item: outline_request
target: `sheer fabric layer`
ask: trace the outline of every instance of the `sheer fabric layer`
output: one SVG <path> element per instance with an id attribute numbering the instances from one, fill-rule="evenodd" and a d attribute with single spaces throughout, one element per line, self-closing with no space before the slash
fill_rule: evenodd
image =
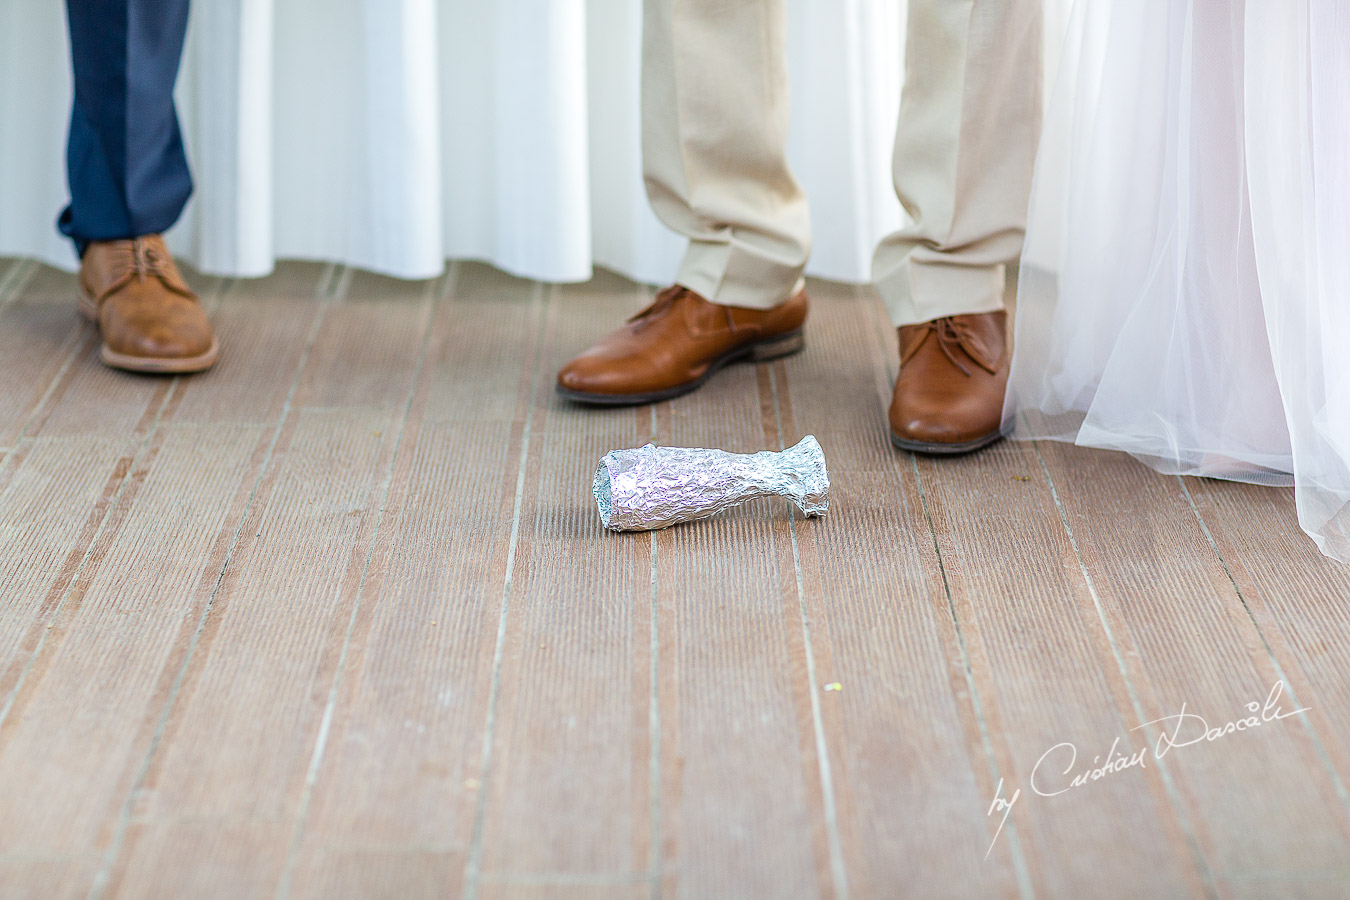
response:
<path id="1" fill-rule="evenodd" d="M 1277 4 L 1223 0 L 1084 0 L 1076 8 L 1046 123 L 1022 264 L 1014 362 L 1005 417 L 1020 438 L 1050 438 L 1125 451 L 1164 472 L 1295 486 L 1300 523 L 1326 554 L 1350 562 L 1350 212 L 1350 9 L 1339 0 L 1295 0 Z"/>

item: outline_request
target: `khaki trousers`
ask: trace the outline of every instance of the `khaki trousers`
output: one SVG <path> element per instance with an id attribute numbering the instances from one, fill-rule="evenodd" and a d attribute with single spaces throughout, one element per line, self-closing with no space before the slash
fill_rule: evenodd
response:
<path id="1" fill-rule="evenodd" d="M 894 187 L 910 222 L 878 244 L 872 275 L 895 325 L 912 324 L 943 316 L 1001 310 L 1005 265 L 1020 254 L 1041 114 L 1041 0 L 910 0 L 905 79 L 893 157 Z M 675 281 L 718 303 L 764 309 L 785 300 L 798 286 L 812 245 L 807 201 L 784 156 L 790 109 L 783 0 L 645 0 L 642 80 L 644 173 L 648 196 L 659 219 L 690 241 Z"/>

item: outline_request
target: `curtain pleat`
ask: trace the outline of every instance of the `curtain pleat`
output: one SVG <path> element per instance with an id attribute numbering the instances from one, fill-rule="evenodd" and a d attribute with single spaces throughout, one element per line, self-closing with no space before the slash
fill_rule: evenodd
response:
<path id="1" fill-rule="evenodd" d="M 641 2 L 632 0 L 194 0 L 187 48 L 177 93 L 196 184 L 195 197 L 168 239 L 175 253 L 208 273 L 247 276 L 267 274 L 282 257 L 332 260 L 404 277 L 427 278 L 442 271 L 447 258 L 478 258 L 520 275 L 551 281 L 584 281 L 598 264 L 653 284 L 671 279 L 683 245 L 652 216 L 641 182 L 639 99 Z M 901 86 L 906 3 L 901 0 L 787 0 L 793 100 L 789 153 L 811 199 L 815 241 L 810 273 L 847 281 L 867 281 L 875 241 L 903 221 L 888 173 Z M 63 157 L 70 92 L 68 49 L 61 0 L 0 0 L 0 256 L 31 256 L 68 269 L 76 260 L 52 224 L 66 197 Z M 1052 34 L 1069 0 L 1047 0 Z"/>

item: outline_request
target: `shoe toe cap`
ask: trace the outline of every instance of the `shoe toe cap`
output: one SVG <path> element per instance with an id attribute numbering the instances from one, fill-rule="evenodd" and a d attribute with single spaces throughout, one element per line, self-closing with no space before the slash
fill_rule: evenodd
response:
<path id="1" fill-rule="evenodd" d="M 609 356 L 589 352 L 576 358 L 561 368 L 557 377 L 557 384 L 560 390 L 570 393 L 619 397 L 659 390 L 665 386 L 659 374 L 641 357 L 613 358 Z"/>
<path id="2" fill-rule="evenodd" d="M 103 339 L 102 362 L 114 367 L 134 371 L 164 373 L 198 372 L 210 367 L 216 362 L 218 351 L 214 335 L 204 315 L 184 321 L 172 318 L 102 315 L 99 321 Z"/>
<path id="3" fill-rule="evenodd" d="M 138 323 L 126 323 L 126 327 L 104 329 L 105 341 L 110 348 L 117 352 L 128 356 L 158 359 L 187 359 L 199 357 L 209 352 L 214 343 L 213 333 L 205 321 L 193 322 L 152 320 Z"/>
<path id="4" fill-rule="evenodd" d="M 1002 403 L 1000 394 L 988 390 L 965 393 L 944 393 L 934 396 L 920 389 L 898 390 L 890 411 L 889 423 L 895 436 L 905 441 L 930 444 L 963 444 L 986 437 L 1001 428 Z"/>
<path id="5" fill-rule="evenodd" d="M 559 387 L 568 390 L 586 392 L 596 390 L 605 382 L 605 373 L 603 368 L 597 366 L 585 356 L 574 359 L 559 370 L 557 377 L 557 383 Z"/>
<path id="6" fill-rule="evenodd" d="M 932 416 L 924 416 L 910 415 L 897 420 L 892 418 L 892 428 L 896 436 L 908 441 L 939 444 L 944 443 L 959 443 L 969 440 L 968 436 L 948 422 Z"/>

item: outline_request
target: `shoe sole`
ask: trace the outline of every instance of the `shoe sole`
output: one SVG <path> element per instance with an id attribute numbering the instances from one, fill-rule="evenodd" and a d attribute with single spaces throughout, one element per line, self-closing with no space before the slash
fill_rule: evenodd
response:
<path id="1" fill-rule="evenodd" d="M 725 366 L 734 362 L 765 362 L 793 355 L 804 349 L 804 332 L 799 329 L 733 351 L 716 360 L 703 375 L 696 379 L 674 387 L 657 391 L 638 394 L 604 394 L 576 391 L 557 385 L 556 390 L 558 395 L 568 400 L 587 405 L 616 407 L 649 404 L 671 399 L 690 393 L 703 385 Z"/>
<path id="2" fill-rule="evenodd" d="M 219 342 L 213 337 L 211 345 L 205 353 L 191 357 L 147 357 L 128 355 L 113 350 L 104 342 L 101 347 L 100 358 L 103 363 L 111 367 L 123 370 L 151 374 L 190 374 L 206 370 L 216 362 L 219 354 Z M 78 307 L 82 316 L 98 327 L 97 305 L 82 289 Z"/>
<path id="3" fill-rule="evenodd" d="M 967 442 L 957 443 L 925 442 L 908 440 L 899 437 L 892 432 L 890 436 L 891 442 L 896 448 L 919 454 L 934 456 L 956 456 L 968 454 L 997 442 L 1005 436 L 1000 429 Z"/>

